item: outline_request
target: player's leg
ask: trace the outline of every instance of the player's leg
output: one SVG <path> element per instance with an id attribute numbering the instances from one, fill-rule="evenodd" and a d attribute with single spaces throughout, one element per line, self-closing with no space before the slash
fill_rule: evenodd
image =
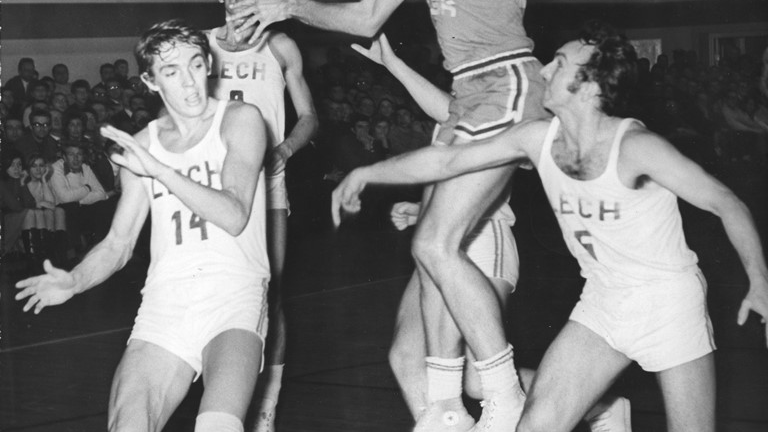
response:
<path id="1" fill-rule="evenodd" d="M 426 394 L 427 408 L 418 419 L 414 432 L 429 432 L 433 431 L 454 432 L 463 432 L 471 429 L 475 422 L 468 413 L 463 403 L 462 394 L 463 373 L 465 368 L 464 345 L 461 334 L 446 306 L 442 295 L 429 278 L 419 278 L 421 311 L 424 331 L 426 352 L 439 353 L 428 355 L 424 358 L 426 378 Z"/>
<path id="2" fill-rule="evenodd" d="M 389 353 L 389 362 L 407 405 L 414 419 L 418 418 L 427 407 L 426 394 L 426 365 L 425 361 L 426 353 L 425 340 L 420 303 L 420 283 L 415 272 L 411 277 L 404 291 L 397 313 L 393 341 Z"/>
<path id="3" fill-rule="evenodd" d="M 458 177 L 436 185 L 427 208 L 422 215 L 414 240 L 414 254 L 420 270 L 437 285 L 451 316 L 432 316 L 429 310 L 423 308 L 428 352 L 431 357 L 446 358 L 453 356 L 453 340 L 440 337 L 449 326 L 450 318 L 454 320 L 470 349 L 479 361 L 474 364 L 480 372 L 484 400 L 493 400 L 505 408 L 503 413 L 496 413 L 493 418 L 500 429 L 508 430 L 514 427 L 522 408 L 524 396 L 520 388 L 514 364 L 511 346 L 507 342 L 501 318 L 501 307 L 492 286 L 486 277 L 468 258 L 462 247 L 464 240 L 487 210 L 494 206 L 505 189 L 514 170 L 510 165 Z M 423 289 L 425 284 L 421 277 Z"/>
<path id="4" fill-rule="evenodd" d="M 131 339 L 113 377 L 110 396 L 108 418 L 109 430 L 123 432 L 160 431 L 186 394 L 195 374 L 194 369 L 182 359 L 157 345 L 137 339 Z"/>
<path id="5" fill-rule="evenodd" d="M 260 377 L 252 399 L 248 424 L 250 429 L 251 418 L 254 432 L 269 432 L 274 431 L 275 414 L 281 388 L 287 340 L 287 334 L 283 303 L 282 280 L 287 244 L 288 204 L 284 181 L 284 177 L 267 177 L 268 188 L 267 195 L 268 204 L 267 217 L 267 244 L 271 275 L 268 296 L 270 324 L 265 349 L 265 367 Z"/>
<path id="6" fill-rule="evenodd" d="M 715 431 L 715 377 L 714 354 L 710 353 L 702 357 L 656 374 L 662 391 L 667 417 L 667 428 L 669 432 L 681 432 L 685 431 L 710 432 Z"/>
<path id="7" fill-rule="evenodd" d="M 600 336 L 581 324 L 574 321 L 568 321 L 565 326 L 547 350 L 531 385 L 521 420 L 517 428 L 518 432 L 540 431 L 553 432 L 572 430 L 615 380 L 618 375 L 632 362 L 627 357 L 615 350 Z"/>
<path id="8" fill-rule="evenodd" d="M 243 430 L 243 423 L 254 389 L 262 361 L 263 341 L 256 333 L 241 329 L 230 329 L 219 334 L 206 345 L 203 351 L 203 376 L 205 389 L 202 397 L 195 432 L 226 432 Z"/>
<path id="9" fill-rule="evenodd" d="M 476 399 L 483 399 L 481 380 L 477 370 L 473 365 L 476 360 L 470 349 L 466 349 L 465 353 L 467 360 L 467 365 L 464 371 L 463 386 L 464 392 L 470 397 Z M 496 278 L 489 278 L 499 299 L 502 309 L 502 315 L 505 311 L 508 298 L 510 294 L 515 288 L 507 280 Z M 524 383 L 523 375 L 522 371 L 519 371 L 520 383 Z M 529 370 L 530 374 L 529 384 L 532 380 L 534 371 Z"/>

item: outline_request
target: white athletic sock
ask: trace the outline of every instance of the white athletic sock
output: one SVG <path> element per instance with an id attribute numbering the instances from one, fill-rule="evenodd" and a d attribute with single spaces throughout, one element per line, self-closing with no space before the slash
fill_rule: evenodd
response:
<path id="1" fill-rule="evenodd" d="M 430 404 L 438 401 L 456 398 L 460 398 L 462 393 L 462 383 L 465 358 L 463 357 L 449 359 L 436 357 L 426 357 L 427 373 L 427 397 Z"/>
<path id="2" fill-rule="evenodd" d="M 231 414 L 223 412 L 213 412 L 210 411 L 201 413 L 197 417 L 194 432 L 244 432 L 243 422 L 237 417 Z"/>
<path id="3" fill-rule="evenodd" d="M 478 361 L 473 363 L 478 372 L 480 377 L 483 395 L 484 399 L 488 399 L 493 395 L 497 393 L 512 389 L 517 385 L 519 386 L 519 381 L 514 364 L 513 351 L 512 345 L 508 345 L 506 349 L 486 360 Z"/>

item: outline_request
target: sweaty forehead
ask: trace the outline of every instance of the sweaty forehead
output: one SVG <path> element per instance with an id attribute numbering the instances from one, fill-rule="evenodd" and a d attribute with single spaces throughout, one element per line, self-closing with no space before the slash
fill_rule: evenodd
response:
<path id="1" fill-rule="evenodd" d="M 172 64 L 178 64 L 190 61 L 194 57 L 199 54 L 202 55 L 203 53 L 200 47 L 186 43 L 173 43 L 169 42 L 160 46 L 157 54 L 154 55 L 155 59 L 155 66 L 160 67 Z"/>

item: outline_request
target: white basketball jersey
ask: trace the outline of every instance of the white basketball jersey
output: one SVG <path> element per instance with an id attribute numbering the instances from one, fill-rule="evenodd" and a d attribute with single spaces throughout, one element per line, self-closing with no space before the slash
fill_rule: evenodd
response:
<path id="1" fill-rule="evenodd" d="M 259 108 L 267 125 L 270 147 L 274 147 L 283 141 L 284 137 L 285 121 L 284 92 L 286 86 L 281 66 L 271 51 L 268 43 L 264 43 L 259 50 L 252 48 L 243 51 L 235 52 L 225 51 L 219 44 L 215 36 L 220 29 L 214 29 L 207 32 L 213 59 L 212 72 L 209 81 L 209 90 L 214 97 L 221 100 L 236 99 L 255 105 Z"/>
<path id="2" fill-rule="evenodd" d="M 617 170 L 617 165 L 622 138 L 628 127 L 637 120 L 627 118 L 621 122 L 613 141 L 605 171 L 597 178 L 590 180 L 577 180 L 566 175 L 556 164 L 552 156 L 552 145 L 561 124 L 556 116 L 552 121 L 542 149 L 538 169 L 545 190 L 556 215 L 568 248 L 577 259 L 585 278 L 598 278 L 615 286 L 631 285 L 668 277 L 672 274 L 687 271 L 697 263 L 697 256 L 688 247 L 685 240 L 676 195 L 650 180 L 638 189 L 629 189 L 621 183 Z"/>
<path id="3" fill-rule="evenodd" d="M 210 285 L 211 289 L 222 283 L 253 283 L 270 277 L 269 263 L 267 258 L 265 224 L 266 215 L 265 201 L 264 175 L 263 170 L 258 175 L 258 181 L 249 221 L 241 234 L 235 237 L 220 228 L 196 215 L 160 182 L 151 178 L 142 179 L 151 204 L 151 261 L 145 288 L 173 285 L 184 286 L 202 284 Z M 198 144 L 182 153 L 173 153 L 166 150 L 158 140 L 157 120 L 148 124 L 150 141 L 148 150 L 155 158 L 196 182 L 221 191 L 221 172 L 227 149 L 221 140 L 220 127 L 228 101 L 219 101 L 211 127 Z"/>

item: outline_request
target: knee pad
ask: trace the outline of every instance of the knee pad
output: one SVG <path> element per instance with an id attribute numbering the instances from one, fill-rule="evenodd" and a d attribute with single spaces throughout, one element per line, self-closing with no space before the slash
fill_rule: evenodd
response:
<path id="1" fill-rule="evenodd" d="M 209 412 L 200 413 L 197 417 L 194 432 L 244 432 L 244 427 L 242 421 L 234 415 L 223 412 Z"/>

